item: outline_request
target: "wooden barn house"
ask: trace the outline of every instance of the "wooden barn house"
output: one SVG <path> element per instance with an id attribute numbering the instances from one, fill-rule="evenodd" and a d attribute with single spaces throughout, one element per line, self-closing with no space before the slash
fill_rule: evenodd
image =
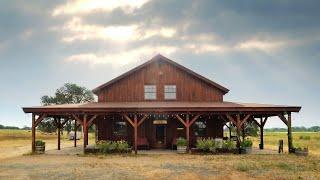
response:
<path id="1" fill-rule="evenodd" d="M 96 125 L 97 140 L 126 140 L 131 144 L 136 152 L 138 148 L 170 148 L 174 147 L 178 137 L 185 137 L 188 142 L 188 147 L 194 146 L 197 138 L 201 137 L 224 138 L 223 129 L 226 123 L 231 124 L 237 129 L 238 142 L 240 139 L 240 135 L 241 131 L 248 121 L 254 121 L 260 128 L 261 142 L 260 148 L 263 148 L 263 128 L 266 122 L 269 117 L 277 117 L 288 126 L 288 147 L 290 151 L 293 147 L 292 144 L 291 121 L 291 113 L 300 111 L 301 107 L 295 106 L 273 105 L 267 104 L 224 102 L 224 95 L 228 93 L 228 89 L 161 55 L 157 55 L 147 62 L 96 88 L 92 91 L 98 96 L 98 102 L 82 104 L 73 104 L 32 107 L 23 107 L 24 113 L 32 113 L 32 149 L 34 152 L 35 146 L 35 130 L 37 125 L 46 117 L 52 117 L 57 120 L 58 128 L 69 120 L 73 120 L 83 127 L 84 135 L 84 149 L 88 144 L 88 129 L 92 124 Z M 66 121 L 60 121 L 61 118 Z M 58 147 L 60 150 L 60 141 Z"/>

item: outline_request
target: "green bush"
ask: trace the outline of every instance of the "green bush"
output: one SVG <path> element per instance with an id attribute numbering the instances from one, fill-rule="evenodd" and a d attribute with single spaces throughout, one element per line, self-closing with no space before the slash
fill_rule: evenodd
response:
<path id="1" fill-rule="evenodd" d="M 177 140 L 176 145 L 179 146 L 186 146 L 187 144 L 187 140 L 185 138 L 179 137 Z"/>
<path id="2" fill-rule="evenodd" d="M 223 146 L 224 149 L 226 149 L 230 150 L 235 149 L 236 145 L 234 141 L 228 140 L 226 141 L 224 141 Z"/>
<path id="3" fill-rule="evenodd" d="M 117 141 L 117 150 L 120 152 L 127 152 L 129 148 L 129 144 L 125 141 L 121 140 L 123 141 Z"/>
<path id="4" fill-rule="evenodd" d="M 215 141 L 211 138 L 206 138 L 208 139 L 203 138 L 202 139 L 198 139 L 196 145 L 197 148 L 202 151 L 207 152 L 215 152 L 216 148 L 216 146 Z"/>
<path id="5" fill-rule="evenodd" d="M 245 140 L 241 142 L 241 147 L 243 148 L 252 147 L 253 144 L 251 140 L 247 138 L 246 140 L 245 138 Z"/>
<path id="6" fill-rule="evenodd" d="M 123 141 L 101 141 L 97 142 L 97 146 L 99 149 L 100 153 L 106 154 L 111 153 L 123 153 L 128 152 L 129 148 L 129 144 L 125 141 L 121 140 Z"/>
<path id="7" fill-rule="evenodd" d="M 41 140 L 37 140 L 36 142 L 35 140 L 35 145 L 38 146 L 45 146 L 45 142 Z"/>

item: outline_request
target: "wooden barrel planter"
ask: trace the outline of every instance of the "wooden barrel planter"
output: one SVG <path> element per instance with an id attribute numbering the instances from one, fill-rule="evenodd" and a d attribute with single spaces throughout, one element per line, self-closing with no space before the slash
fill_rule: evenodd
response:
<path id="1" fill-rule="evenodd" d="M 43 154 L 45 151 L 45 146 L 35 146 L 35 153 L 39 154 Z"/>
<path id="2" fill-rule="evenodd" d="M 187 150 L 187 146 L 177 146 L 177 153 L 182 154 L 186 153 Z"/>
<path id="3" fill-rule="evenodd" d="M 38 154 L 43 154 L 45 151 L 45 142 L 41 140 L 37 140 L 35 143 L 35 153 Z"/>

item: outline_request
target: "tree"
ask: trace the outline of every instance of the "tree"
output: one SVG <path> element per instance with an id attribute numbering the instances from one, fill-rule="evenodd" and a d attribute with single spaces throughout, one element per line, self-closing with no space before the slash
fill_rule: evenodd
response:
<path id="1" fill-rule="evenodd" d="M 252 122 L 247 122 L 245 125 L 245 130 L 244 128 L 245 136 L 254 136 L 254 137 L 258 136 L 258 132 L 259 128 L 255 123 L 251 121 Z"/>
<path id="2" fill-rule="evenodd" d="M 86 88 L 84 87 L 79 86 L 76 84 L 71 83 L 67 83 L 61 87 L 57 89 L 54 96 L 50 96 L 46 95 L 41 97 L 41 104 L 45 106 L 51 105 L 68 104 L 73 104 L 82 103 L 93 102 L 94 100 L 94 96 L 92 92 Z M 47 132 L 52 132 L 52 127 L 56 127 L 52 119 L 51 118 L 47 118 L 40 123 L 38 129 Z M 66 129 L 69 133 L 70 132 L 72 127 L 70 120 L 66 125 Z"/>

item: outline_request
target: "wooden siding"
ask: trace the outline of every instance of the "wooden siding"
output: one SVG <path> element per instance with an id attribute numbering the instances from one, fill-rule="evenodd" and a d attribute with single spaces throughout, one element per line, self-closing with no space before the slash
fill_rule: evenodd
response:
<path id="1" fill-rule="evenodd" d="M 132 145 L 134 141 L 133 130 L 132 126 L 127 121 L 127 135 L 123 137 L 115 137 L 113 134 L 113 129 L 114 121 L 123 120 L 118 114 L 113 116 L 109 116 L 105 118 L 102 118 L 97 121 L 98 133 L 98 140 L 126 140 Z M 166 126 L 166 148 L 172 148 L 172 143 L 175 138 L 181 137 L 185 137 L 185 129 L 181 130 L 178 134 L 177 128 L 180 127 L 184 128 L 181 122 L 180 122 L 175 118 L 168 118 L 168 123 Z M 147 118 L 138 128 L 138 138 L 147 138 L 151 148 L 156 147 L 155 126 L 152 121 L 157 118 Z M 223 124 L 216 116 L 210 119 L 206 118 L 201 118 L 198 120 L 205 120 L 207 125 L 206 130 L 207 135 L 203 138 L 223 138 Z M 196 144 L 197 137 L 193 134 L 195 134 L 194 126 L 192 124 L 190 131 L 190 144 L 193 148 Z"/>
<path id="2" fill-rule="evenodd" d="M 144 99 L 144 85 L 156 85 L 157 91 L 157 99 L 154 101 L 165 101 L 164 96 L 164 85 L 176 85 L 177 97 L 176 101 L 190 101 L 223 102 L 223 92 L 217 88 L 212 86 L 196 77 L 191 75 L 180 69 L 164 61 L 156 61 L 126 77 L 120 80 L 101 90 L 98 94 L 98 102 L 132 102 L 151 101 Z M 172 101 L 171 99 L 166 101 Z"/>

